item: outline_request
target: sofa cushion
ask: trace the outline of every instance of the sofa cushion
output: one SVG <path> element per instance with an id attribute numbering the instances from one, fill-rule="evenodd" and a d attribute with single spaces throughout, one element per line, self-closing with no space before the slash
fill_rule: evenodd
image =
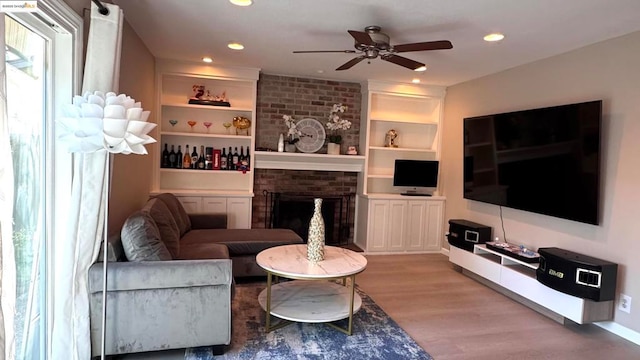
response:
<path id="1" fill-rule="evenodd" d="M 191 230 L 191 222 L 189 216 L 183 206 L 180 202 L 176 196 L 170 193 L 164 193 L 152 196 L 161 200 L 166 205 L 173 216 L 176 223 L 178 227 L 180 233 L 180 237 L 184 236 L 184 234 Z"/>
<path id="2" fill-rule="evenodd" d="M 174 259 L 178 256 L 180 248 L 180 232 L 177 224 L 172 214 L 165 203 L 159 199 L 155 198 L 151 198 L 143 208 L 142 211 L 148 213 L 156 224 L 160 234 L 160 238 Z"/>
<path id="3" fill-rule="evenodd" d="M 243 255 L 254 255 L 268 248 L 281 245 L 298 244 L 303 243 L 303 240 L 293 231 L 289 229 L 208 229 L 204 230 L 192 230 L 185 235 L 181 240 L 181 246 L 190 246 L 197 243 L 214 243 L 223 244 L 227 246 L 231 257 Z"/>
<path id="4" fill-rule="evenodd" d="M 176 259 L 183 260 L 215 259 L 230 259 L 229 252 L 227 246 L 222 244 L 210 243 L 195 243 L 187 246 L 181 246 L 180 251 L 179 257 Z"/>
<path id="5" fill-rule="evenodd" d="M 171 255 L 162 241 L 161 242 L 159 231 L 153 219 L 146 212 L 138 211 L 127 218 L 121 231 L 121 239 L 125 254 L 129 261 L 147 261 L 170 260 L 172 259 Z"/>

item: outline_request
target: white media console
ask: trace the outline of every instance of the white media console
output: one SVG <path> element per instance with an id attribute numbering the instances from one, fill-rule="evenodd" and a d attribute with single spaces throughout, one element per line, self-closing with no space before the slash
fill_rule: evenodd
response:
<path id="1" fill-rule="evenodd" d="M 477 275 L 480 281 L 484 279 L 524 298 L 564 318 L 580 324 L 602 321 L 613 320 L 614 301 L 606 301 L 598 302 L 569 295 L 555 290 L 541 283 L 536 280 L 536 271 L 538 264 L 527 263 L 489 249 L 484 245 L 474 245 L 473 252 L 467 251 L 450 245 L 449 260 L 463 269 Z"/>

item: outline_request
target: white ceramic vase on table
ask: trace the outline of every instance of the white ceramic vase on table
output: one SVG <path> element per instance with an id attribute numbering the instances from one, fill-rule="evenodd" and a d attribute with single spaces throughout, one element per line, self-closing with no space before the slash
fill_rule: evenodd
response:
<path id="1" fill-rule="evenodd" d="M 314 201 L 314 212 L 310 221 L 308 234 L 307 247 L 307 256 L 308 260 L 315 263 L 324 260 L 325 230 L 325 226 L 321 211 L 322 203 L 322 199 L 317 197 Z"/>

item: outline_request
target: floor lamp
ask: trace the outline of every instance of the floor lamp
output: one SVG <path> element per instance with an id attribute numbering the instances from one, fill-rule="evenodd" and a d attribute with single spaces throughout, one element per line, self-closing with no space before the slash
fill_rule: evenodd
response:
<path id="1" fill-rule="evenodd" d="M 109 154 L 105 160 L 103 188 L 104 204 L 103 244 L 103 276 L 102 299 L 101 360 L 106 357 L 106 329 L 108 250 L 108 216 L 111 174 L 111 170 L 114 154 L 134 154 L 147 155 L 145 145 L 156 142 L 156 140 L 147 135 L 157 124 L 147 122 L 150 112 L 143 111 L 142 104 L 123 94 L 117 95 L 111 92 L 106 94 L 97 91 L 93 93 L 87 93 L 83 96 L 74 96 L 73 103 L 63 107 L 63 117 L 57 120 L 61 125 L 61 130 L 59 138 L 67 147 L 70 152 L 77 153 L 92 153 L 105 151 Z M 94 174 L 82 174 L 89 177 Z"/>

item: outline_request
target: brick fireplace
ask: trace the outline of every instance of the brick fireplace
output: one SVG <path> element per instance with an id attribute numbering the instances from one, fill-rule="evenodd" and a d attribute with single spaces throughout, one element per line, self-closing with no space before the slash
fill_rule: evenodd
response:
<path id="1" fill-rule="evenodd" d="M 361 94 L 361 87 L 359 83 L 355 83 L 262 74 L 258 82 L 256 138 L 256 149 L 276 149 L 279 134 L 286 131 L 282 115 L 293 115 L 296 120 L 309 117 L 314 118 L 322 123 L 326 123 L 332 104 L 341 103 L 349 107 L 343 117 L 353 123 L 351 129 L 342 132 L 343 140 L 341 151 L 343 154 L 349 145 L 358 145 L 360 128 Z M 279 169 L 255 169 L 252 228 L 264 228 L 270 214 L 271 206 L 263 192 L 300 195 L 310 197 L 332 197 L 357 193 L 357 173 L 344 171 L 295 170 Z M 354 214 L 355 210 L 354 201 L 350 200 L 348 218 L 344 220 L 348 227 L 348 243 L 353 242 Z M 325 145 L 318 153 L 327 153 Z"/>

